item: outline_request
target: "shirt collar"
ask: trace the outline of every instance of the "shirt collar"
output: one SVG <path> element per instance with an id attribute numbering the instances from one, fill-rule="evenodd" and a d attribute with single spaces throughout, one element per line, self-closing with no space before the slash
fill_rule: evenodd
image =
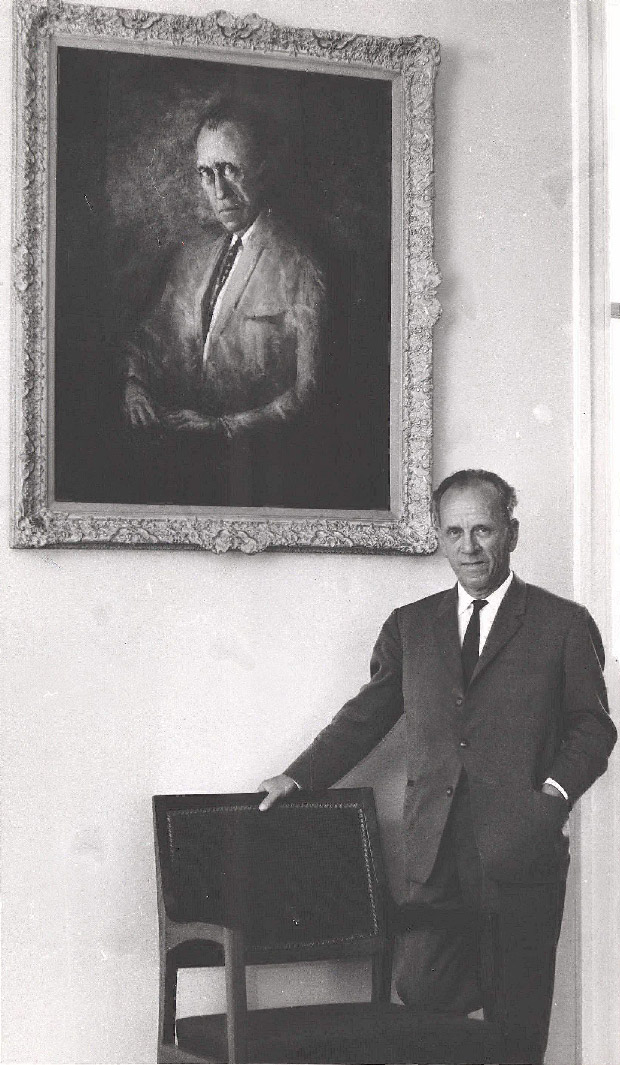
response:
<path id="1" fill-rule="evenodd" d="M 261 212 L 254 220 L 250 226 L 241 234 L 235 234 L 232 243 L 241 243 L 242 248 L 246 247 L 256 229 L 263 212 Z"/>
<path id="2" fill-rule="evenodd" d="M 492 593 L 486 597 L 487 603 L 493 607 L 496 612 L 506 593 L 513 579 L 514 574 L 511 570 L 509 575 L 501 585 Z M 465 613 L 470 607 L 474 599 L 462 586 L 459 581 L 457 585 L 458 591 L 458 615 Z"/>

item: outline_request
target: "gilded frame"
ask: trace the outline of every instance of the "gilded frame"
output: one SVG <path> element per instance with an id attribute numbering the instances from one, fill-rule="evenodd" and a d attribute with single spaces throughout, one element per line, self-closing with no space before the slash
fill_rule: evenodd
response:
<path id="1" fill-rule="evenodd" d="M 441 311 L 435 294 L 440 278 L 433 256 L 433 88 L 439 60 L 439 42 L 421 36 L 392 39 L 277 25 L 256 15 L 238 17 L 219 10 L 202 17 L 24 0 L 15 9 L 15 97 L 13 267 L 13 343 L 14 355 L 12 545 L 18 547 L 101 545 L 192 547 L 219 552 L 236 549 L 250 554 L 267 548 L 425 554 L 436 550 L 436 540 L 430 517 L 432 422 L 432 329 Z M 392 331 L 390 371 L 390 506 L 384 510 L 352 511 L 57 502 L 53 490 L 54 433 L 53 412 L 53 246 L 55 161 L 53 127 L 55 79 L 51 74 L 58 45 L 243 62 L 380 78 L 391 82 L 392 116 Z"/>

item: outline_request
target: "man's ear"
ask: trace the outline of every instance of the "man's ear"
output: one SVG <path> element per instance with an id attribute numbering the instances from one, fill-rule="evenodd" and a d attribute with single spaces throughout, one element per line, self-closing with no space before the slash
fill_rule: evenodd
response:
<path id="1" fill-rule="evenodd" d="M 510 545 L 510 550 L 511 552 L 516 548 L 518 540 L 519 532 L 519 521 L 514 518 L 510 520 L 510 530 L 511 534 Z"/>
<path id="2" fill-rule="evenodd" d="M 438 545 L 440 553 L 445 557 L 447 557 L 444 549 L 443 538 L 441 532 L 439 523 L 435 517 L 433 519 L 433 526 L 437 536 Z"/>

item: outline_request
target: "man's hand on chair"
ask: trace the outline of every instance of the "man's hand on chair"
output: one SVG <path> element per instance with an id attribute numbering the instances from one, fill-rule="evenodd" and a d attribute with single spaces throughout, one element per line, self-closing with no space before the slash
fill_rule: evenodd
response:
<path id="1" fill-rule="evenodd" d="M 265 811 L 282 799 L 294 791 L 299 790 L 297 784 L 292 778 L 283 774 L 266 780 L 260 784 L 258 790 L 268 792 L 258 807 L 260 811 Z"/>

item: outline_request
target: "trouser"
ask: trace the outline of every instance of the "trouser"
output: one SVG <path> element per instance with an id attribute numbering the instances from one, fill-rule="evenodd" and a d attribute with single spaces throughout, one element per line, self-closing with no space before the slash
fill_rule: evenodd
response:
<path id="1" fill-rule="evenodd" d="M 463 773 L 456 792 L 432 874 L 425 883 L 408 883 L 407 902 L 428 904 L 440 909 L 463 905 L 478 918 L 465 930 L 421 929 L 404 934 L 398 946 L 396 960 L 396 989 L 404 1004 L 417 1009 L 465 1014 L 484 1007 L 485 1017 L 499 1021 L 510 1049 L 503 1062 L 534 1065 L 542 1062 L 547 1042 L 555 971 L 555 958 L 564 904 L 565 880 L 539 884 L 511 884 L 494 882 L 485 877 L 473 831 L 467 779 Z"/>

